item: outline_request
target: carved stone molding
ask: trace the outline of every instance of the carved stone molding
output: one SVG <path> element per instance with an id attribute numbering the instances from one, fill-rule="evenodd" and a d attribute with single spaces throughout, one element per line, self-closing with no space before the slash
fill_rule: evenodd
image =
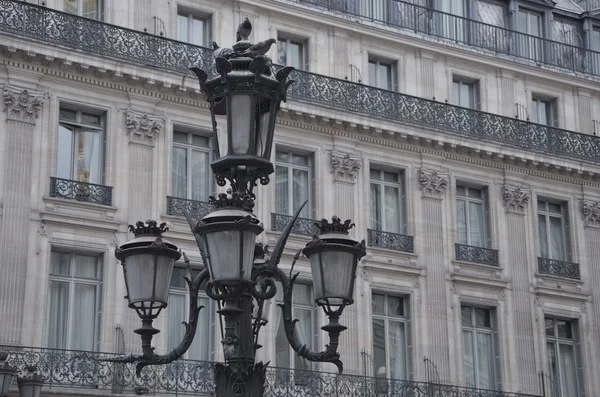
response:
<path id="1" fill-rule="evenodd" d="M 444 196 L 449 183 L 449 176 L 446 174 L 441 174 L 436 171 L 424 169 L 419 169 L 419 188 L 422 192 L 424 198 L 425 197 L 439 199 L 443 199 Z"/>
<path id="2" fill-rule="evenodd" d="M 331 171 L 334 175 L 334 179 L 338 181 L 355 183 L 358 172 L 362 168 L 363 161 L 361 157 L 335 151 L 331 153 Z"/>
<path id="3" fill-rule="evenodd" d="M 131 142 L 149 145 L 154 145 L 156 137 L 162 129 L 164 125 L 164 119 L 159 116 L 154 116 L 130 110 L 126 110 L 126 124 L 127 132 Z"/>
<path id="4" fill-rule="evenodd" d="M 585 200 L 581 200 L 581 210 L 583 219 L 585 223 L 585 226 L 590 227 L 600 228 L 600 202 L 596 201 Z"/>
<path id="5" fill-rule="evenodd" d="M 46 94 L 42 92 L 37 92 L 5 85 L 3 94 L 5 107 L 5 111 L 7 114 L 7 119 L 10 120 L 35 124 L 40 111 L 42 109 Z"/>
<path id="6" fill-rule="evenodd" d="M 523 190 L 519 187 L 505 185 L 503 195 L 503 204 L 506 208 L 506 212 L 510 212 L 520 214 L 525 214 L 527 206 L 531 197 L 531 192 Z"/>

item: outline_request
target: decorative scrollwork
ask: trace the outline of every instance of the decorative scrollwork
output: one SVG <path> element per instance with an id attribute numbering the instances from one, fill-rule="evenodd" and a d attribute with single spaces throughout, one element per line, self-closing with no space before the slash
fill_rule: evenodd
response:
<path id="1" fill-rule="evenodd" d="M 112 187 L 65 179 L 53 177 L 51 178 L 50 196 L 71 200 L 94 203 L 103 205 L 112 206 Z"/>
<path id="2" fill-rule="evenodd" d="M 540 274 L 545 274 L 560 277 L 580 280 L 580 273 L 579 264 L 575 263 L 544 258 L 538 257 L 538 268 Z"/>
<path id="3" fill-rule="evenodd" d="M 184 212 L 184 208 L 194 219 L 199 220 L 208 214 L 213 208 L 209 203 L 205 202 L 180 198 L 175 197 L 167 196 L 167 214 L 177 216 L 183 216 Z"/>
<path id="4" fill-rule="evenodd" d="M 414 252 L 414 237 L 412 236 L 376 230 L 368 229 L 368 245 L 371 247 L 377 247 L 412 253 Z"/>
<path id="5" fill-rule="evenodd" d="M 316 234 L 318 230 L 315 224 L 316 220 L 311 219 L 307 218 L 298 218 L 294 224 L 292 229 L 292 233 L 300 235 L 311 236 Z M 271 231 L 282 231 L 285 227 L 291 218 L 291 216 L 287 215 L 272 213 L 271 216 Z"/>
<path id="6" fill-rule="evenodd" d="M 457 243 L 455 246 L 456 260 L 461 261 L 465 261 L 483 264 L 493 266 L 499 266 L 499 259 L 498 250 L 480 247 L 466 245 Z"/>

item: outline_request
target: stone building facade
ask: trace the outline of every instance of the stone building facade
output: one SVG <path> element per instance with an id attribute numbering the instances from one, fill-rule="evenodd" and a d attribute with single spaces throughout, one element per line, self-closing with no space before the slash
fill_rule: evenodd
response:
<path id="1" fill-rule="evenodd" d="M 273 156 L 276 171 L 269 186 L 258 188 L 256 214 L 266 226 L 261 241 L 272 246 L 298 203 L 310 201 L 284 253 L 284 268 L 288 269 L 295 254 L 311 238 L 312 220 L 334 215 L 355 221 L 354 237 L 367 240 L 368 252 L 358 268 L 354 305 L 345 311 L 341 351 L 347 375 L 537 395 L 600 396 L 600 221 L 600 63 L 600 22 L 594 1 L 491 0 L 373 1 L 271 0 L 217 2 L 206 0 L 50 0 L 40 5 L 11 0 L 0 0 L 2 114 L 0 126 L 0 345 L 15 357 L 34 351 L 38 360 L 59 349 L 74 358 L 73 351 L 120 353 L 139 351 L 138 318 L 125 304 L 123 273 L 114 256 L 115 247 L 129 239 L 126 225 L 152 218 L 169 223 L 169 239 L 185 251 L 195 269 L 203 265 L 181 211 L 182 204 L 199 215 L 207 211 L 206 196 L 216 190 L 208 168 L 211 156 L 210 114 L 196 79 L 186 71 L 191 66 L 211 67 L 211 41 L 230 46 L 238 23 L 247 16 L 255 26 L 250 40 L 277 39 L 269 54 L 275 62 L 295 65 L 294 84 L 278 118 Z M 311 365 L 294 358 L 280 334 L 277 306 L 273 304 L 258 357 L 279 367 L 329 372 L 329 365 Z M 316 350 L 327 341 L 317 328 L 325 323 L 322 314 L 312 307 L 309 265 L 303 258 L 296 265 L 302 284 L 295 308 L 304 337 Z M 158 322 L 157 349 L 163 351 L 177 342 L 186 313 L 185 291 L 174 278 L 169 308 Z M 218 318 L 207 298 L 207 307 L 198 339 L 187 359 L 213 361 L 222 359 Z M 83 384 L 78 380 L 55 379 L 55 384 L 108 394 L 131 392 L 97 380 Z"/>

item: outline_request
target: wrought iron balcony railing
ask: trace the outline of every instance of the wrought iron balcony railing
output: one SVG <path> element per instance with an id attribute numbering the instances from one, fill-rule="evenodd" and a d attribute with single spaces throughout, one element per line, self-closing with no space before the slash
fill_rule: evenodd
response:
<path id="1" fill-rule="evenodd" d="M 456 260 L 461 261 L 465 261 L 488 265 L 493 266 L 499 266 L 499 257 L 498 250 L 480 247 L 461 244 L 456 243 L 455 248 Z"/>
<path id="2" fill-rule="evenodd" d="M 206 202 L 192 200 L 180 198 L 169 196 L 167 196 L 167 215 L 182 216 L 184 215 L 184 209 L 195 219 L 201 219 L 205 216 L 212 210 L 212 206 Z"/>
<path id="3" fill-rule="evenodd" d="M 530 35 L 497 25 L 493 25 L 440 11 L 432 8 L 410 2 L 395 0 L 382 0 L 367 2 L 352 0 L 291 0 L 297 3 L 341 13 L 346 15 L 380 23 L 399 30 L 408 30 L 493 52 L 509 55 L 517 58 L 593 75 L 600 75 L 600 52 L 584 48 L 583 41 L 576 44 L 550 40 L 542 37 Z M 508 5 L 504 11 L 508 14 Z"/>
<path id="4" fill-rule="evenodd" d="M 317 221 L 312 219 L 306 218 L 297 218 L 297 219 L 292 229 L 292 233 L 301 235 L 310 236 L 316 235 L 318 230 L 315 224 Z M 292 216 L 274 213 L 271 213 L 271 231 L 283 231 Z"/>
<path id="5" fill-rule="evenodd" d="M 44 392 L 54 389 L 59 393 L 65 389 L 90 389 L 115 394 L 149 394 L 160 395 L 167 394 L 212 396 L 215 388 L 213 380 L 214 363 L 205 361 L 179 360 L 171 364 L 145 367 L 139 377 L 135 377 L 135 364 L 124 364 L 104 361 L 120 357 L 116 354 L 79 351 L 44 349 L 33 349 L 17 350 L 0 348 L 0 352 L 9 352 L 8 365 L 17 369 L 19 375 L 23 376 L 27 371 L 26 366 L 36 366 L 39 374 L 45 377 Z M 270 397 L 371 397 L 375 396 L 422 397 L 455 397 L 459 396 L 480 397 L 534 397 L 526 394 L 467 388 L 442 384 L 368 377 L 311 371 L 298 371 L 290 369 L 269 367 L 267 370 L 265 396 Z M 16 377 L 12 378 L 16 385 Z"/>
<path id="6" fill-rule="evenodd" d="M 59 178 L 55 177 L 51 177 L 50 196 L 72 200 L 87 202 L 111 206 L 112 204 L 112 187 Z"/>
<path id="7" fill-rule="evenodd" d="M 460 107 L 325 76 L 296 70 L 290 77 L 297 82 L 290 87 L 288 98 L 315 105 L 407 124 L 421 128 L 426 127 L 458 135 L 533 151 L 593 162 L 600 162 L 600 138 L 548 126 Z M 212 50 L 150 34 L 136 31 L 14 0 L 0 0 L 0 32 L 23 37 L 136 64 L 186 74 L 190 66 L 199 66 L 214 74 Z"/>
<path id="8" fill-rule="evenodd" d="M 569 262 L 550 259 L 546 258 L 538 257 L 538 269 L 540 274 L 543 274 L 579 280 L 580 278 L 580 271 L 579 264 Z"/>
<path id="9" fill-rule="evenodd" d="M 373 247 L 377 247 L 400 251 L 414 253 L 414 237 L 412 236 L 388 232 L 370 229 L 368 229 L 368 246 Z"/>

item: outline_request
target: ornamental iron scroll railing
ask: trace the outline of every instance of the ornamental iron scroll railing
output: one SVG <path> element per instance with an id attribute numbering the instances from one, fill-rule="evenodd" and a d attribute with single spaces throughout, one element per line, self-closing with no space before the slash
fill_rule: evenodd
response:
<path id="1" fill-rule="evenodd" d="M 580 280 L 580 271 L 579 264 L 551 259 L 546 258 L 538 257 L 538 265 L 539 273 L 542 274 Z"/>
<path id="2" fill-rule="evenodd" d="M 200 220 L 210 212 L 213 208 L 209 203 L 200 201 L 186 199 L 169 196 L 167 196 L 167 215 L 180 216 L 184 216 L 184 209 L 195 219 Z"/>
<path id="3" fill-rule="evenodd" d="M 300 235 L 311 236 L 316 235 L 318 230 L 315 224 L 317 221 L 312 219 L 306 218 L 297 218 L 293 227 L 291 233 Z M 274 231 L 280 232 L 284 230 L 292 216 L 274 213 L 271 213 L 271 230 Z"/>
<path id="4" fill-rule="evenodd" d="M 498 250 L 481 247 L 467 245 L 455 243 L 455 247 L 456 261 L 464 261 L 493 266 L 499 266 L 499 257 Z"/>
<path id="5" fill-rule="evenodd" d="M 110 206 L 112 205 L 112 188 L 113 187 L 65 179 L 55 177 L 51 177 L 50 196 L 65 199 L 93 203 Z"/>
<path id="6" fill-rule="evenodd" d="M 86 389 L 103 394 L 164 394 L 210 396 L 215 392 L 214 377 L 214 362 L 187 360 L 180 360 L 167 365 L 150 366 L 143 368 L 140 378 L 135 375 L 135 363 L 115 363 L 108 360 L 124 356 L 117 354 L 67 350 L 28 348 L 17 350 L 13 347 L 0 348 L 0 352 L 8 354 L 7 364 L 16 369 L 18 377 L 27 374 L 27 366 L 37 366 L 36 372 L 45 378 L 44 390 L 58 389 L 66 392 L 70 389 L 79 389 L 72 394 L 82 394 L 81 389 Z M 319 397 L 324 396 L 347 397 L 369 397 L 378 396 L 401 397 L 455 397 L 459 396 L 480 397 L 535 397 L 526 394 L 478 389 L 435 383 L 409 381 L 312 371 L 300 371 L 292 369 L 267 367 L 265 390 L 265 397 Z M 111 393 L 115 384 L 119 386 L 120 393 Z M 13 387 L 16 391 L 16 375 L 13 379 Z"/>
<path id="7" fill-rule="evenodd" d="M 355 113 L 432 129 L 533 151 L 594 162 L 600 161 L 600 138 L 548 126 L 460 107 L 325 76 L 301 71 L 294 71 L 290 76 L 295 82 L 288 91 L 288 98 L 351 113 Z M 215 75 L 212 50 L 150 34 L 136 31 L 14 0 L 0 0 L 0 31 L 48 43 L 149 67 L 186 74 L 190 66 L 197 66 Z M 403 3 L 408 9 L 419 6 Z M 595 53 L 594 57 L 600 59 L 600 53 Z M 329 0 L 336 4 L 342 0 Z"/>
<path id="8" fill-rule="evenodd" d="M 440 11 L 425 5 L 425 1 L 376 0 L 369 2 L 346 0 L 288 0 L 296 3 L 340 13 L 352 17 L 383 24 L 400 31 L 407 30 L 489 51 L 508 55 L 516 58 L 588 74 L 600 75 L 600 52 L 573 45 L 572 40 L 556 41 L 524 33 L 506 28 L 508 7 L 498 9 L 497 15 L 486 15 L 482 18 L 496 21 L 496 25 Z"/>
<path id="9" fill-rule="evenodd" d="M 378 230 L 368 229 L 368 246 L 373 247 L 377 247 L 400 251 L 414 253 L 414 236 L 388 232 Z"/>

